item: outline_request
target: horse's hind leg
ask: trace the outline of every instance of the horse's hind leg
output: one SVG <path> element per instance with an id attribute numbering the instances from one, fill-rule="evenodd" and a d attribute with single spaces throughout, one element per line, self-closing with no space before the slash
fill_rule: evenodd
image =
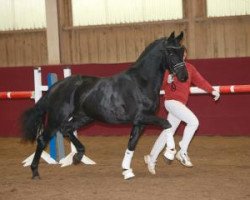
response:
<path id="1" fill-rule="evenodd" d="M 51 137 L 50 132 L 45 130 L 42 134 L 38 136 L 37 141 L 37 146 L 35 154 L 33 160 L 31 164 L 32 175 L 32 179 L 36 179 L 36 178 L 40 179 L 39 173 L 38 171 L 38 167 L 41 155 L 43 151 L 46 147 Z"/>
<path id="2" fill-rule="evenodd" d="M 77 138 L 74 134 L 73 132 L 69 132 L 68 135 L 68 136 L 70 140 L 74 145 L 77 150 L 77 154 L 76 152 L 75 155 L 73 157 L 73 164 L 77 165 L 78 164 L 80 163 L 83 156 L 85 152 L 85 148 L 84 146 Z"/>
<path id="3" fill-rule="evenodd" d="M 60 131 L 64 136 L 69 137 L 70 140 L 74 145 L 77 151 L 73 158 L 73 163 L 75 164 L 79 164 L 85 152 L 85 148 L 84 146 L 77 138 L 74 134 L 74 131 L 81 127 L 82 126 L 86 125 L 92 122 L 94 120 L 83 114 L 77 114 L 72 117 L 66 122 L 63 125 L 60 130 Z"/>

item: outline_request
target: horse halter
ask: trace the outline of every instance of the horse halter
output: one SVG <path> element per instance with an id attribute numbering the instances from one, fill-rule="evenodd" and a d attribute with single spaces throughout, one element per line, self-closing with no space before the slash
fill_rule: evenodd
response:
<path id="1" fill-rule="evenodd" d="M 171 66 L 170 64 L 169 69 L 169 70 L 172 75 L 176 75 L 180 69 L 184 67 L 185 66 L 185 62 L 182 60 L 181 62 L 174 64 L 176 65 Z M 169 46 L 165 49 L 180 49 L 183 47 Z"/>
<path id="2" fill-rule="evenodd" d="M 181 68 L 185 66 L 185 62 L 181 61 L 183 62 L 180 62 L 178 63 L 173 66 L 171 66 L 169 67 L 171 74 L 176 75 L 177 73 L 180 69 Z"/>
<path id="3" fill-rule="evenodd" d="M 171 67 L 169 67 L 169 70 L 172 77 L 176 75 L 181 67 L 182 67 L 186 64 L 183 62 L 179 62 L 181 63 L 178 63 Z M 172 92 L 176 91 L 176 86 L 173 80 L 170 84 L 169 82 L 171 91 L 174 91 Z"/>

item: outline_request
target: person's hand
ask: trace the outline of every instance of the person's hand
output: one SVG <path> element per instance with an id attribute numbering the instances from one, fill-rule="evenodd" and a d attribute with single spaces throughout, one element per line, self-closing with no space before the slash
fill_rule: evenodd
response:
<path id="1" fill-rule="evenodd" d="M 213 97 L 214 95 L 213 99 L 216 101 L 220 98 L 220 94 L 217 90 L 213 90 L 212 93 Z"/>
<path id="2" fill-rule="evenodd" d="M 174 76 L 171 74 L 169 74 L 167 80 L 168 84 L 171 84 L 174 80 Z"/>

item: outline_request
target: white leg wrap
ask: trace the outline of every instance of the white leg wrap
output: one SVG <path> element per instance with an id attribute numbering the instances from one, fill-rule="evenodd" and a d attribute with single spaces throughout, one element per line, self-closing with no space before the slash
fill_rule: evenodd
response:
<path id="1" fill-rule="evenodd" d="M 122 173 L 124 177 L 125 180 L 132 178 L 135 176 L 132 170 L 133 169 L 128 169 L 124 171 L 122 172 L 124 173 Z"/>
<path id="2" fill-rule="evenodd" d="M 135 151 L 131 151 L 127 149 L 125 152 L 125 153 L 122 163 L 122 168 L 125 169 L 130 169 L 131 162 L 134 152 Z"/>

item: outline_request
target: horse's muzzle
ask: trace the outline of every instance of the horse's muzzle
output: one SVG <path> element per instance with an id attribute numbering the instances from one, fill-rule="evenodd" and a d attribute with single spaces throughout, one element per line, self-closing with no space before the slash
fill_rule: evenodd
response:
<path id="1" fill-rule="evenodd" d="M 186 82 L 188 78 L 188 73 L 186 68 L 185 68 L 178 70 L 178 72 L 176 74 L 177 77 L 180 82 Z"/>
<path id="2" fill-rule="evenodd" d="M 179 78 L 177 74 L 177 78 L 180 80 L 178 81 L 185 82 L 186 82 L 188 78 L 188 74 L 183 74 L 185 75 L 180 75 L 180 76 Z"/>
<path id="3" fill-rule="evenodd" d="M 177 77 L 179 81 L 183 82 L 187 81 L 188 77 L 188 73 L 185 65 L 185 62 L 180 62 L 176 64 L 171 68 L 174 70 L 172 70 Z"/>

